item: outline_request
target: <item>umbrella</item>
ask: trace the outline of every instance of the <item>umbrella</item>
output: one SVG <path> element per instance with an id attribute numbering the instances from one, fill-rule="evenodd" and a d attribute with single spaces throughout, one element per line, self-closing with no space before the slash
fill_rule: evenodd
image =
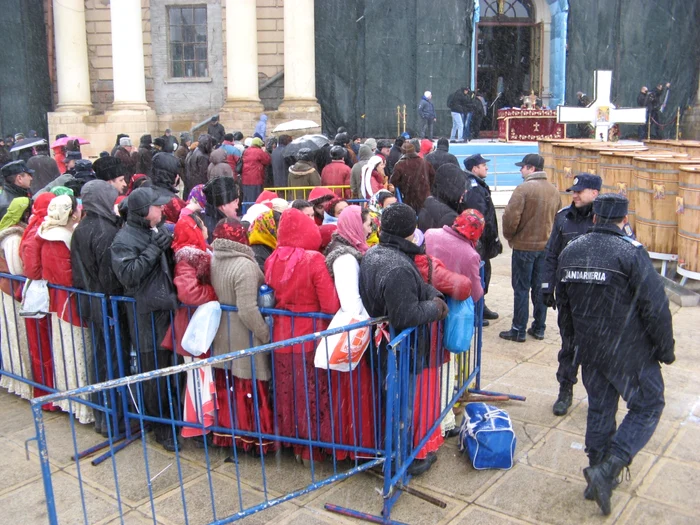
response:
<path id="1" fill-rule="evenodd" d="M 325 145 L 330 143 L 330 139 L 325 136 L 320 134 L 314 134 L 312 135 L 305 135 L 293 140 L 291 144 L 307 141 L 311 141 L 315 143 L 319 148 Z"/>
<path id="2" fill-rule="evenodd" d="M 51 143 L 51 148 L 63 147 L 66 146 L 67 142 L 71 140 L 77 140 L 80 145 L 87 144 L 91 144 L 88 140 L 78 137 L 63 137 Z"/>
<path id="3" fill-rule="evenodd" d="M 20 151 L 20 150 L 47 144 L 46 140 L 42 138 L 26 138 L 15 143 L 15 145 L 11 148 L 10 152 Z"/>
<path id="4" fill-rule="evenodd" d="M 284 149 L 284 157 L 291 157 L 296 156 L 301 149 L 306 148 L 310 149 L 311 151 L 315 151 L 320 149 L 319 145 L 311 140 L 303 140 L 305 141 L 298 142 L 294 141 L 286 146 Z"/>
<path id="5" fill-rule="evenodd" d="M 273 133 L 277 133 L 285 131 L 289 131 L 319 128 L 319 124 L 309 120 L 294 120 L 279 124 L 273 129 Z"/>

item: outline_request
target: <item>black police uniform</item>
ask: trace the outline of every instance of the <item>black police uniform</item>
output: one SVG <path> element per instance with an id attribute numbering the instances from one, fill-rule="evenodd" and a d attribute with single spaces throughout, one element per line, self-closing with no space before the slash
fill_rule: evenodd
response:
<path id="1" fill-rule="evenodd" d="M 628 237 L 614 224 L 593 226 L 588 233 L 571 242 L 562 252 L 559 260 L 557 292 L 562 336 L 572 340 L 575 348 L 575 363 L 582 365 L 582 378 L 588 394 L 589 404 L 586 438 L 586 451 L 592 466 L 612 459 L 619 467 L 616 474 L 629 463 L 651 438 L 660 418 L 664 405 L 664 385 L 658 361 L 670 364 L 675 358 L 671 315 L 663 284 L 641 244 Z M 620 395 L 627 402 L 628 413 L 616 431 L 615 416 Z M 623 197 L 608 194 L 600 197 L 616 197 L 627 202 Z M 594 202 L 594 211 L 599 211 Z"/>

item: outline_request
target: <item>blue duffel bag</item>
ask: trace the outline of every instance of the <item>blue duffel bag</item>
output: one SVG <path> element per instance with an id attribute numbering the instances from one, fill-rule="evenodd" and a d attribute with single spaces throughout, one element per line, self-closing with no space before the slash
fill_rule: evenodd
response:
<path id="1" fill-rule="evenodd" d="M 468 403 L 464 410 L 464 418 L 460 429 L 459 440 L 460 451 L 467 451 L 473 466 L 476 470 L 491 469 L 500 469 L 507 470 L 512 468 L 516 444 L 516 439 L 508 413 L 503 410 L 485 403 Z"/>

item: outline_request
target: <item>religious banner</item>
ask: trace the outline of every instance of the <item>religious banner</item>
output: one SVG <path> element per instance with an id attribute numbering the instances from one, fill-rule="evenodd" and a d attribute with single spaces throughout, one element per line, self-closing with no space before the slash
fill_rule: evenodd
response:
<path id="1" fill-rule="evenodd" d="M 564 139 L 566 136 L 566 125 L 557 123 L 557 112 L 554 110 L 531 110 L 503 109 L 498 111 L 498 118 L 499 140 L 506 141 L 535 141 L 544 138 Z"/>

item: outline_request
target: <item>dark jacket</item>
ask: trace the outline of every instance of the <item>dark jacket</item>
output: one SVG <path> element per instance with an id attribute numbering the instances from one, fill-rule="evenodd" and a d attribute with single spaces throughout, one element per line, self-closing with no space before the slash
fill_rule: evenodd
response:
<path id="1" fill-rule="evenodd" d="M 467 183 L 468 191 L 462 204 L 461 203 L 460 211 L 468 209 L 475 209 L 481 212 L 485 219 L 485 227 L 477 247 L 482 260 L 491 259 L 502 253 L 502 245 L 499 239 L 498 226 L 498 221 L 495 208 L 491 198 L 491 192 L 489 187 L 485 180 L 467 171 L 468 178 Z"/>
<path id="2" fill-rule="evenodd" d="M 388 159 L 386 161 L 385 173 L 390 177 L 393 172 L 394 167 L 396 163 L 400 160 L 402 154 L 401 151 L 401 147 L 394 144 L 391 148 Z"/>
<path id="3" fill-rule="evenodd" d="M 416 153 L 404 155 L 395 165 L 390 182 L 401 191 L 403 202 L 409 205 L 418 213 L 423 206 L 424 202 L 430 194 L 430 189 L 434 183 L 435 177 L 435 172 L 431 164 L 420 158 Z"/>
<path id="4" fill-rule="evenodd" d="M 448 97 L 447 105 L 451 112 L 455 112 L 461 114 L 466 112 L 465 110 L 467 103 L 466 95 L 464 93 L 465 88 L 460 88 Z"/>
<path id="5" fill-rule="evenodd" d="M 675 359 L 672 319 L 662 279 L 653 266 L 651 260 L 641 244 L 627 237 L 614 225 L 602 225 L 590 229 L 588 233 L 575 239 L 562 251 L 559 262 L 557 292 L 560 311 L 559 322 L 562 337 L 574 341 L 576 363 L 593 364 L 602 371 L 608 370 L 632 375 L 654 360 L 670 363 Z"/>
<path id="6" fill-rule="evenodd" d="M 271 153 L 271 161 L 273 176 L 274 187 L 286 187 L 288 180 L 288 167 L 284 157 L 284 153 L 286 146 L 279 146 Z"/>
<path id="7" fill-rule="evenodd" d="M 434 151 L 425 156 L 425 160 L 431 164 L 436 172 L 445 164 L 453 164 L 458 167 L 460 166 L 458 160 L 453 154 L 449 153 L 449 147 L 444 145 L 438 145 Z"/>
<path id="8" fill-rule="evenodd" d="M 167 153 L 173 153 L 177 149 L 178 145 L 177 139 L 172 135 L 168 136 L 164 134 L 161 138 L 165 141 L 165 145 L 163 151 Z"/>
<path id="9" fill-rule="evenodd" d="M 437 171 L 432 191 L 432 196 L 428 197 L 418 215 L 418 227 L 424 232 L 431 228 L 439 228 L 452 225 L 458 214 L 461 199 L 466 189 L 467 181 L 466 174 L 457 166 L 450 164 L 446 164 Z"/>
<path id="10" fill-rule="evenodd" d="M 115 152 L 114 157 L 120 160 L 125 179 L 128 183 L 133 175 L 137 173 L 136 169 L 139 157 L 138 152 L 130 152 L 120 145 Z"/>
<path id="11" fill-rule="evenodd" d="M 42 154 L 38 154 L 27 160 L 27 167 L 34 170 L 30 189 L 33 195 L 34 194 L 43 188 L 49 183 L 57 178 L 61 175 L 57 164 L 55 160 L 47 155 Z"/>
<path id="12" fill-rule="evenodd" d="M 542 280 L 542 293 L 554 293 L 559 256 L 568 243 L 587 232 L 593 223 L 592 203 L 579 209 L 572 204 L 559 211 L 555 217 L 553 227 L 545 249 L 544 273 Z"/>
<path id="13" fill-rule="evenodd" d="M 273 249 L 268 246 L 261 244 L 255 244 L 250 246 L 254 254 L 255 261 L 259 266 L 263 274 L 265 270 L 265 262 L 268 258 L 273 252 Z"/>
<path id="14" fill-rule="evenodd" d="M 424 96 L 423 96 L 418 106 L 418 113 L 421 119 L 425 119 L 434 120 L 436 117 L 434 106 L 432 102 Z"/>
<path id="15" fill-rule="evenodd" d="M 219 144 L 224 141 L 225 129 L 221 123 L 217 122 L 215 125 L 210 123 L 207 129 L 207 134 L 211 136 L 214 140 L 215 144 Z"/>
<path id="16" fill-rule="evenodd" d="M 31 198 L 31 194 L 30 190 L 26 189 L 5 181 L 3 185 L 2 191 L 0 194 L 0 219 L 2 219 L 7 212 L 7 210 L 12 200 L 18 197 L 26 197 Z"/>
<path id="17" fill-rule="evenodd" d="M 135 157 L 135 165 L 134 167 L 135 173 L 141 173 L 150 177 L 152 173 L 152 157 L 154 152 L 151 145 L 151 135 L 145 135 L 141 137 L 139 147 Z"/>
<path id="18" fill-rule="evenodd" d="M 210 136 L 207 140 L 200 141 L 197 147 L 186 159 L 185 172 L 182 178 L 184 186 L 183 195 L 188 196 L 192 188 L 199 184 L 205 184 L 208 180 L 208 176 L 209 156 L 212 150 L 212 139 Z"/>

